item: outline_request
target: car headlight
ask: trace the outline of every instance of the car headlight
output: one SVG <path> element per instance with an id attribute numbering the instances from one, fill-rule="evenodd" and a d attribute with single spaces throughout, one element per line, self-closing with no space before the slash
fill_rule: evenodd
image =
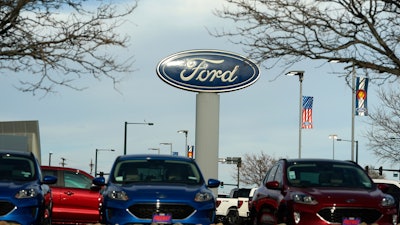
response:
<path id="1" fill-rule="evenodd" d="M 390 206 L 391 206 L 395 205 L 395 201 L 393 197 L 389 195 L 385 195 L 385 196 L 381 201 L 381 205 L 385 207 Z"/>
<path id="2" fill-rule="evenodd" d="M 32 198 L 36 197 L 38 193 L 37 192 L 35 189 L 23 189 L 19 191 L 18 191 L 16 195 L 14 196 L 18 199 L 28 198 Z"/>
<path id="3" fill-rule="evenodd" d="M 127 194 L 123 191 L 113 191 L 109 193 L 108 196 L 110 198 L 114 200 L 120 200 L 125 201 L 129 199 Z"/>
<path id="4" fill-rule="evenodd" d="M 213 199 L 213 195 L 211 193 L 205 192 L 200 192 L 198 193 L 197 193 L 194 199 L 196 202 L 200 202 L 211 201 L 209 200 Z"/>
<path id="5" fill-rule="evenodd" d="M 297 203 L 313 205 L 315 205 L 319 203 L 311 196 L 306 194 L 296 193 L 297 194 L 293 194 L 292 197 L 293 201 Z"/>

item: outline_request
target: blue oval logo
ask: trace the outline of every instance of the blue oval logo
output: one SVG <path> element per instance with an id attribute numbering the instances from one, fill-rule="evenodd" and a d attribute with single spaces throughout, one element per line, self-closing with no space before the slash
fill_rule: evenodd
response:
<path id="1" fill-rule="evenodd" d="M 259 67 L 250 60 L 242 56 L 229 52 L 214 50 L 189 50 L 171 55 L 161 61 L 157 67 L 157 75 L 165 82 L 175 87 L 190 91 L 203 92 L 225 92 L 238 90 L 249 86 L 257 81 L 259 77 Z"/>

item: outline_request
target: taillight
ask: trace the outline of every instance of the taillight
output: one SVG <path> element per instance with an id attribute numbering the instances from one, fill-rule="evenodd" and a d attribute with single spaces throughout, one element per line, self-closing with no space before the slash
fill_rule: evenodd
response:
<path id="1" fill-rule="evenodd" d="M 217 200 L 216 203 L 216 207 L 217 207 L 221 204 L 221 200 Z"/>
<path id="2" fill-rule="evenodd" d="M 241 201 L 238 201 L 238 208 L 239 208 L 243 205 L 243 201 L 239 200 Z"/>

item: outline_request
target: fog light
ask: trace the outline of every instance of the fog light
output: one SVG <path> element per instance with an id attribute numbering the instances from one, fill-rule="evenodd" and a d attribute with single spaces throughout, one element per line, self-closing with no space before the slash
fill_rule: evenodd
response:
<path id="1" fill-rule="evenodd" d="M 298 212 L 294 212 L 293 217 L 294 215 L 294 221 L 297 225 L 300 221 L 300 213 Z"/>

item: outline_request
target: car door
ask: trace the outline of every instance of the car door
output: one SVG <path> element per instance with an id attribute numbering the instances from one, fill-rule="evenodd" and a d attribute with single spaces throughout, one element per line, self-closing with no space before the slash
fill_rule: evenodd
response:
<path id="1" fill-rule="evenodd" d="M 67 221 L 73 218 L 77 221 L 81 221 L 94 222 L 99 220 L 99 201 L 100 195 L 98 189 L 92 189 L 92 180 L 88 177 L 83 174 L 76 171 L 59 171 L 63 174 L 60 175 L 63 183 L 62 187 L 59 187 L 60 193 L 59 207 L 56 207 L 58 212 L 53 212 L 58 219 Z"/>
<path id="2" fill-rule="evenodd" d="M 276 163 L 278 164 L 274 165 L 266 181 L 267 183 L 270 182 L 277 182 L 279 183 L 279 187 L 282 187 L 282 178 L 283 174 L 282 170 L 283 170 L 281 165 L 279 164 L 281 163 Z M 268 197 L 273 203 L 273 207 L 278 207 L 280 200 L 281 202 L 282 197 L 281 188 L 274 188 L 272 189 L 267 187 Z"/>

